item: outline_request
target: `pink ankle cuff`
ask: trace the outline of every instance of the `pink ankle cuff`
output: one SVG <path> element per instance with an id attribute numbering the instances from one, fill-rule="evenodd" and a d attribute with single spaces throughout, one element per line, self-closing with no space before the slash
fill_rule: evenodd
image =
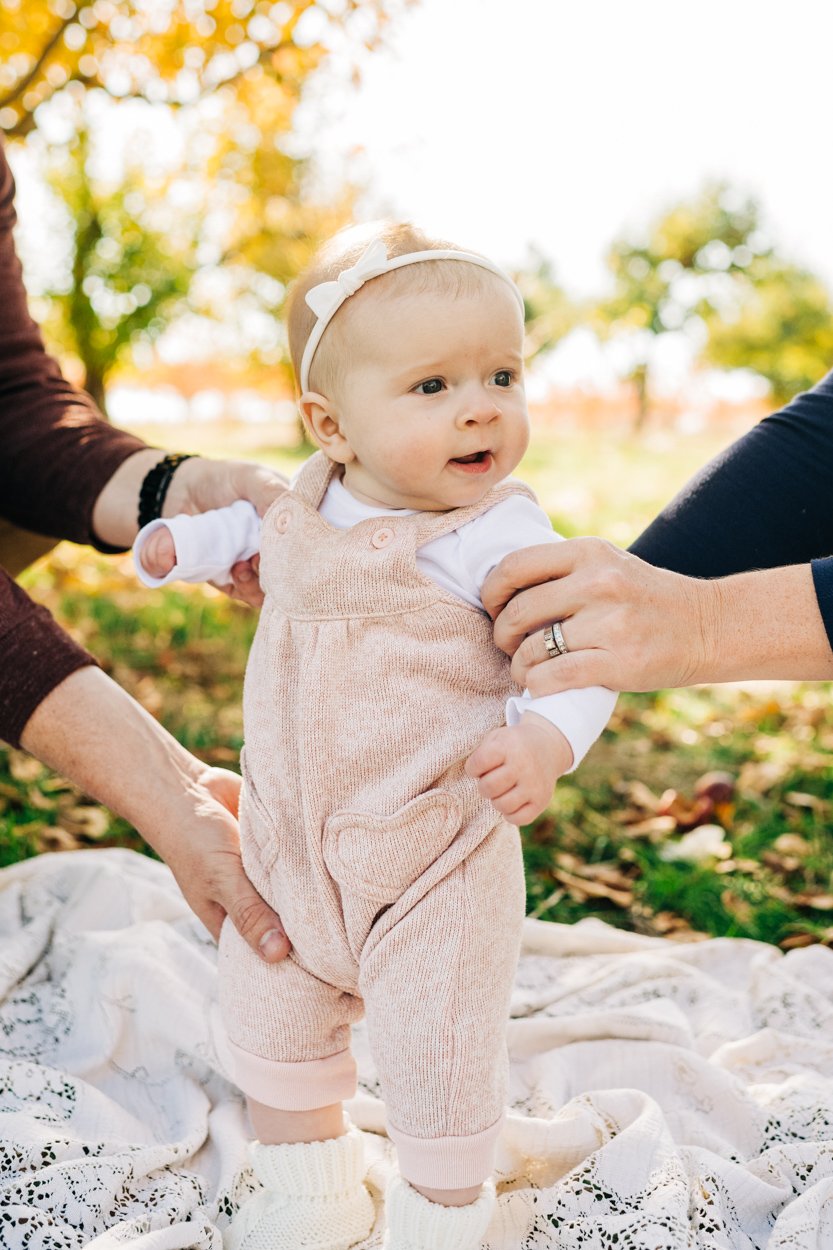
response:
<path id="1" fill-rule="evenodd" d="M 479 1133 L 468 1136 L 433 1138 L 416 1138 L 401 1132 L 388 1122 L 388 1134 L 396 1146 L 400 1173 L 412 1184 L 434 1189 L 453 1189 L 474 1187 L 488 1179 L 493 1172 L 495 1147 L 504 1122 L 503 1115 L 494 1124 Z"/>
<path id="2" fill-rule="evenodd" d="M 244 1093 L 267 1106 L 286 1111 L 305 1111 L 327 1106 L 354 1097 L 357 1084 L 355 1061 L 349 1049 L 322 1059 L 297 1062 L 281 1062 L 267 1059 L 244 1050 L 229 1040 L 228 1045 L 233 1059 L 235 1080 Z"/>

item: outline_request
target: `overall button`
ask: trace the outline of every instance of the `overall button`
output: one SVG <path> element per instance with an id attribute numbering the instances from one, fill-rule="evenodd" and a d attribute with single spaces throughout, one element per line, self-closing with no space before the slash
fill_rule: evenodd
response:
<path id="1" fill-rule="evenodd" d="M 380 549 L 388 545 L 394 539 L 394 533 L 392 529 L 388 528 L 381 528 L 374 533 L 371 539 L 372 547 Z"/>
<path id="2" fill-rule="evenodd" d="M 290 523 L 290 516 L 288 512 L 282 512 L 276 517 L 275 527 L 278 533 L 282 534 L 286 533 Z"/>

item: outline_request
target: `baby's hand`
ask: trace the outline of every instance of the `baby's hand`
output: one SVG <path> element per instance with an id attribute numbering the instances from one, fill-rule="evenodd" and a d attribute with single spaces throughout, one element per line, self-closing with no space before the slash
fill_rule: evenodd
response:
<path id="1" fill-rule="evenodd" d="M 550 801 L 556 781 L 571 767 L 573 759 L 572 748 L 563 734 L 549 721 L 533 712 L 525 712 L 518 724 L 493 730 L 484 739 L 466 762 L 466 774 L 477 779 L 479 791 L 513 824 L 519 826 L 528 824 L 544 811 Z"/>
<path id="2" fill-rule="evenodd" d="M 173 537 L 167 526 L 160 526 L 149 534 L 141 546 L 140 557 L 141 565 L 148 574 L 155 578 L 163 578 L 173 569 L 176 563 L 176 552 Z"/>

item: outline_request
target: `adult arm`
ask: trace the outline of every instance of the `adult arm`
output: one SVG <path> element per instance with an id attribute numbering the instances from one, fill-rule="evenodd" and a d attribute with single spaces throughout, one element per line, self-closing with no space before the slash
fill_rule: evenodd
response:
<path id="1" fill-rule="evenodd" d="M 746 434 L 701 471 L 646 530 L 627 555 L 599 539 L 573 539 L 554 552 L 530 551 L 505 560 L 484 589 L 484 601 L 496 617 L 496 640 L 514 657 L 515 676 L 540 693 L 597 682 L 618 689 L 644 689 L 755 677 L 819 679 L 833 677 L 833 515 L 829 486 L 833 464 L 833 374 Z M 540 629 L 554 619 L 565 621 L 564 633 L 571 655 L 547 661 Z"/>
<path id="2" fill-rule="evenodd" d="M 169 863 L 185 895 L 210 927 L 226 911 L 256 949 L 263 935 L 280 924 L 243 874 L 235 820 L 227 803 L 239 782 L 227 773 L 219 778 L 177 746 L 134 702 L 94 668 L 94 659 L 79 647 L 0 568 L 0 739 L 27 747 L 135 823 Z M 0 513 L 20 527 L 113 550 L 129 544 L 135 531 L 139 487 L 146 472 L 164 454 L 102 421 L 91 400 L 65 382 L 28 312 L 20 265 L 14 249 L 14 183 L 0 144 Z M 283 489 L 281 479 L 258 467 L 188 460 L 174 477 L 166 508 L 195 511 L 248 496 L 262 508 Z M 153 815 L 138 804 L 136 791 L 154 771 L 161 777 L 166 826 L 156 828 Z M 276 959 L 286 952 L 284 937 L 260 950 L 266 959 Z M 243 584 L 240 597 L 258 598 L 256 575 L 250 567 L 248 592 Z M 110 770 L 116 759 L 122 775 Z"/>
<path id="3" fill-rule="evenodd" d="M 22 746 L 83 788 L 86 792 L 124 816 L 169 865 L 190 906 L 216 938 L 226 914 L 253 948 L 267 960 L 280 959 L 290 947 L 277 918 L 249 883 L 241 864 L 237 818 L 240 777 L 223 770 L 211 769 L 194 758 L 114 682 L 96 668 L 83 668 L 69 676 L 41 701 L 23 729 Z"/>

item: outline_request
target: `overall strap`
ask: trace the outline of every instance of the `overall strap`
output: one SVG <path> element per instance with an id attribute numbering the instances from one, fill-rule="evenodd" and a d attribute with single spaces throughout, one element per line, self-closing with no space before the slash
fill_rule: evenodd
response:
<path id="1" fill-rule="evenodd" d="M 310 506 L 313 510 L 318 510 L 331 480 L 339 466 L 329 459 L 320 449 L 314 453 L 302 466 L 295 478 L 292 489 L 292 494 Z"/>
<path id="2" fill-rule="evenodd" d="M 443 512 L 420 512 L 413 518 L 416 537 L 416 546 L 421 547 L 432 540 L 459 529 L 480 516 L 505 499 L 519 495 L 530 499 L 533 503 L 537 503 L 537 498 L 531 488 L 517 478 L 507 478 L 494 487 L 477 503 Z"/>

